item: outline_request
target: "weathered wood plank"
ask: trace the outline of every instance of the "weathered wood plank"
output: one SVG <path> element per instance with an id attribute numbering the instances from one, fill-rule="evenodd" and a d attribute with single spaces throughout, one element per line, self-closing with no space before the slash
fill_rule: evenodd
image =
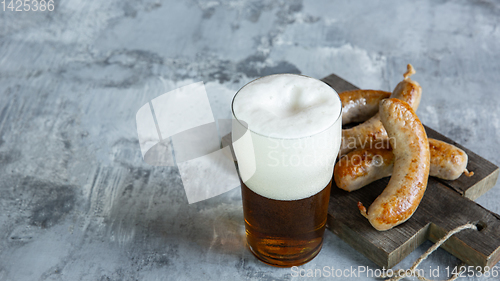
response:
<path id="1" fill-rule="evenodd" d="M 452 229 L 469 222 L 481 225 L 483 229 L 479 231 L 467 230 L 460 233 L 443 245 L 444 249 L 470 265 L 479 266 L 491 266 L 497 263 L 500 259 L 499 251 L 500 247 L 500 216 L 490 212 L 471 200 L 462 196 L 431 177 L 426 192 L 419 207 L 411 219 L 403 224 L 388 231 L 382 232 L 376 231 L 359 212 L 357 208 L 357 202 L 361 201 L 368 207 L 387 185 L 389 177 L 375 182 L 359 190 L 350 193 L 338 188 L 332 184 L 332 194 L 330 201 L 328 223 L 328 228 L 334 233 L 357 250 L 382 267 L 393 267 L 427 239 L 435 242 Z"/>

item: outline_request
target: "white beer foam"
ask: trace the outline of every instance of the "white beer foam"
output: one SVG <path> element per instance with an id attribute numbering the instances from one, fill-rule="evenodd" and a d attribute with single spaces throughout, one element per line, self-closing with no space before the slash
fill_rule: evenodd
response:
<path id="1" fill-rule="evenodd" d="M 247 122 L 251 131 L 267 136 L 289 139 L 310 136 L 329 128 L 338 117 L 341 109 L 341 103 L 335 91 L 326 84 L 315 79 L 304 76 L 291 74 L 282 74 L 267 76 L 256 80 L 248 84 L 239 91 L 233 102 L 233 109 L 237 119 Z"/>
<path id="2" fill-rule="evenodd" d="M 248 84 L 239 91 L 233 101 L 233 114 L 236 119 L 245 121 L 249 127 L 252 142 L 243 142 L 234 147 L 241 175 L 253 175 L 250 177 L 246 176 L 243 181 L 251 190 L 265 197 L 278 200 L 297 200 L 309 197 L 321 191 L 330 181 L 332 177 L 334 163 L 340 146 L 341 132 L 341 102 L 336 92 L 330 87 L 321 81 L 300 75 L 285 74 L 262 77 Z M 249 157 L 247 153 L 253 149 L 255 158 Z M 239 122 L 234 122 L 237 127 Z"/>

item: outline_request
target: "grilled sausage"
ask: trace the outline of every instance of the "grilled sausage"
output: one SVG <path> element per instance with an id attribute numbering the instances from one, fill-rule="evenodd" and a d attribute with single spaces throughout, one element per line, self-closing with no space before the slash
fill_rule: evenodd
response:
<path id="1" fill-rule="evenodd" d="M 475 173 L 470 172 L 466 169 L 468 160 L 468 155 L 461 149 L 453 145 L 444 142 L 439 140 L 429 139 L 429 147 L 431 155 L 430 166 L 430 175 L 441 178 L 447 180 L 454 180 L 458 178 L 463 173 L 469 177 Z"/>
<path id="2" fill-rule="evenodd" d="M 404 222 L 410 218 L 417 208 L 425 192 L 429 175 L 430 163 L 430 155 L 428 139 L 424 128 L 414 111 L 408 103 L 394 98 L 380 101 L 379 113 L 381 121 L 387 131 L 395 159 L 394 164 L 393 173 L 387 186 L 384 190 L 369 207 L 368 212 L 361 202 L 358 203 L 358 207 L 362 215 L 366 217 L 375 229 L 382 231 L 390 229 Z"/>
<path id="3" fill-rule="evenodd" d="M 394 155 L 391 149 L 359 149 L 349 153 L 337 162 L 334 168 L 334 179 L 336 184 L 339 188 L 350 192 L 359 189 L 368 184 L 382 178 L 390 176 L 392 173 L 394 161 Z"/>
<path id="4" fill-rule="evenodd" d="M 375 90 L 353 90 L 340 93 L 339 96 L 342 103 L 342 125 L 343 125 L 355 122 L 363 122 L 367 120 L 373 116 L 378 112 L 380 100 L 390 97 L 391 93 L 390 92 Z"/>
<path id="5" fill-rule="evenodd" d="M 379 179 L 393 175 L 394 155 L 391 148 L 386 148 L 378 149 L 374 148 L 372 149 L 360 149 L 351 152 L 337 162 L 334 169 L 334 180 L 338 187 L 349 192 L 359 189 L 368 184 Z M 447 180 L 456 180 L 463 172 L 467 176 L 472 176 L 474 172 L 469 172 L 466 168 L 468 160 L 468 156 L 463 150 L 453 145 L 434 139 L 429 138 L 430 160 L 430 176 L 432 176 Z"/>
<path id="6" fill-rule="evenodd" d="M 363 123 L 351 128 L 342 130 L 342 145 L 339 154 L 344 155 L 357 148 L 365 148 L 369 147 L 373 148 L 373 144 L 387 139 L 387 134 L 385 129 L 380 120 L 379 114 L 377 114 Z M 416 81 L 412 81 L 410 77 L 415 71 L 412 66 L 408 63 L 407 71 L 404 75 L 404 79 L 396 86 L 390 97 L 399 99 L 404 101 L 407 103 L 416 111 L 420 103 L 422 90 L 420 85 Z"/>

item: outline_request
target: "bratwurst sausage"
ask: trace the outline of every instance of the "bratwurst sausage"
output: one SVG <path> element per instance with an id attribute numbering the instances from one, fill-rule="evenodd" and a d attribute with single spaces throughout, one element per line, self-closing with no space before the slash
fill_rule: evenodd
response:
<path id="1" fill-rule="evenodd" d="M 455 180 L 463 173 L 468 177 L 472 176 L 475 172 L 470 172 L 466 169 L 468 160 L 468 155 L 461 149 L 453 145 L 445 143 L 445 142 L 433 139 L 429 139 L 429 147 L 431 155 L 430 164 L 430 175 L 438 177 L 447 180 Z"/>
<path id="2" fill-rule="evenodd" d="M 380 119 L 388 134 L 391 147 L 393 147 L 394 161 L 394 166 L 391 178 L 387 186 L 382 193 L 376 199 L 369 208 L 368 213 L 361 202 L 357 203 L 362 215 L 366 217 L 375 229 L 382 231 L 390 229 L 408 220 L 413 214 L 417 208 L 425 192 L 429 175 L 430 163 L 430 154 L 427 136 L 424 128 L 414 111 L 408 103 L 394 98 L 390 98 L 380 102 L 379 111 Z"/>
<path id="3" fill-rule="evenodd" d="M 393 175 L 394 155 L 391 148 L 385 149 L 374 149 L 359 149 L 349 153 L 337 162 L 334 169 L 334 179 L 338 187 L 349 192 L 359 189 L 379 179 Z M 468 172 L 467 168 L 468 157 L 466 153 L 461 149 L 453 145 L 434 139 L 429 138 L 430 160 L 430 176 L 432 176 L 447 180 L 455 180 L 463 173 L 468 176 L 472 176 L 473 172 Z"/>
<path id="4" fill-rule="evenodd" d="M 342 103 L 342 125 L 343 125 L 355 122 L 363 122 L 375 115 L 378 111 L 379 107 L 379 103 L 382 99 L 389 98 L 392 93 L 384 91 L 376 90 L 353 90 L 340 93 L 339 94 L 340 99 Z"/>
<path id="5" fill-rule="evenodd" d="M 351 128 L 342 130 L 342 143 L 340 151 L 340 155 L 343 155 L 357 148 L 373 147 L 374 143 L 387 141 L 387 134 L 385 129 L 380 120 L 379 114 L 377 114 L 363 123 Z M 396 86 L 390 97 L 399 99 L 404 101 L 407 103 L 416 111 L 420 103 L 422 91 L 421 86 L 416 81 L 412 81 L 410 77 L 415 71 L 411 64 L 408 64 L 407 71 L 404 75 L 404 79 Z"/>

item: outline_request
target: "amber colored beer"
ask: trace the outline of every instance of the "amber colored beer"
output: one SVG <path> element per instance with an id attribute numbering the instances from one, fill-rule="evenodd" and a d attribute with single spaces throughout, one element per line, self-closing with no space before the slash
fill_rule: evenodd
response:
<path id="1" fill-rule="evenodd" d="M 286 267 L 303 264 L 314 258 L 319 252 L 322 246 L 331 186 L 331 180 L 322 191 L 310 197 L 298 200 L 285 201 L 270 199 L 257 194 L 248 188 L 242 181 L 241 186 L 247 243 L 253 254 L 262 261 L 275 266 Z"/>

